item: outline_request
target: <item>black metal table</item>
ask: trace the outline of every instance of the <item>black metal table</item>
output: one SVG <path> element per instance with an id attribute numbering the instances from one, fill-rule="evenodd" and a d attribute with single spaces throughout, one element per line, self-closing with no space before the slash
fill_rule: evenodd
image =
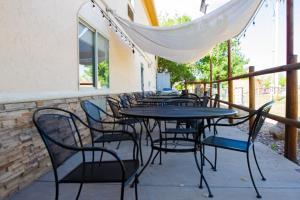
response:
<path id="1" fill-rule="evenodd" d="M 123 109 L 119 112 L 124 116 L 129 117 L 142 119 L 147 132 L 148 137 L 150 138 L 151 144 L 151 152 L 149 157 L 146 163 L 137 176 L 140 176 L 147 166 L 148 166 L 153 155 L 153 152 L 155 148 L 154 141 L 152 137 L 149 129 L 146 123 L 146 121 L 150 119 L 159 120 L 197 120 L 209 118 L 217 118 L 227 116 L 232 116 L 238 113 L 234 110 L 221 108 L 195 107 L 183 106 L 164 106 L 160 107 L 156 106 L 150 106 L 146 107 L 134 107 Z M 210 193 L 209 187 L 204 177 L 201 172 L 200 172 L 203 179 Z M 198 161 L 195 155 L 195 157 L 198 169 L 199 169 Z"/>
<path id="2" fill-rule="evenodd" d="M 177 101 L 188 102 L 186 103 L 191 102 L 192 102 L 196 101 L 193 99 L 187 98 L 183 98 L 175 97 L 177 98 L 172 97 L 174 98 L 147 98 L 139 100 L 138 101 L 139 103 L 151 105 L 163 105 Z"/>

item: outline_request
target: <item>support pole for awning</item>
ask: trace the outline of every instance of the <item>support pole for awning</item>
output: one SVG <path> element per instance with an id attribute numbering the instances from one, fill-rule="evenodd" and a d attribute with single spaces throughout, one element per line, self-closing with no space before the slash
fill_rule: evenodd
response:
<path id="1" fill-rule="evenodd" d="M 297 120 L 298 118 L 298 89 L 297 70 L 293 70 L 291 71 L 287 71 L 286 78 L 286 118 Z M 287 53 L 286 51 L 287 64 L 297 63 L 297 58 L 294 54 L 294 45 L 293 47 L 294 39 L 294 35 L 293 31 L 294 27 L 293 17 L 293 0 L 286 0 L 286 35 Z M 295 126 L 285 125 L 285 157 L 297 163 L 298 136 L 298 130 Z"/>

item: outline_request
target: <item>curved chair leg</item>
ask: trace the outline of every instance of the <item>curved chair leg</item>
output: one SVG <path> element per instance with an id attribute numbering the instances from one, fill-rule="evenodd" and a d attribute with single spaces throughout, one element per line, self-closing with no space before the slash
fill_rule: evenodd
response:
<path id="1" fill-rule="evenodd" d="M 213 170 L 216 171 L 217 171 L 217 167 L 216 169 L 217 163 L 217 147 L 215 147 L 215 157 Z"/>
<path id="2" fill-rule="evenodd" d="M 80 186 L 76 196 L 76 200 L 78 200 L 82 189 L 83 183 L 80 183 Z"/>
<path id="3" fill-rule="evenodd" d="M 143 161 L 142 146 L 142 136 L 143 128 L 141 123 L 140 126 L 141 128 L 140 129 L 139 144 L 140 157 L 141 161 L 141 166 L 143 166 Z"/>
<path id="4" fill-rule="evenodd" d="M 214 196 L 212 194 L 210 188 L 204 176 L 203 175 L 203 167 L 202 163 L 200 164 L 199 164 L 197 156 L 197 151 L 195 151 L 194 154 L 195 161 L 198 169 L 200 173 L 200 183 L 199 188 L 203 188 L 202 184 L 203 180 L 208 190 L 209 196 L 210 198 Z M 201 159 L 199 160 L 202 160 L 202 152 L 200 149 L 200 155 Z"/>
<path id="5" fill-rule="evenodd" d="M 253 149 L 253 153 L 256 164 L 258 169 L 263 181 L 267 180 L 266 179 L 263 175 L 261 170 L 258 164 L 255 151 L 254 145 L 254 143 L 252 147 Z"/>
<path id="6" fill-rule="evenodd" d="M 249 156 L 249 152 L 247 152 L 247 163 L 250 176 L 252 183 L 257 194 L 256 198 L 257 196 L 257 198 L 261 198 L 261 197 L 260 193 L 259 193 L 254 181 L 250 165 Z"/>
<path id="7" fill-rule="evenodd" d="M 59 192 L 59 184 L 56 180 L 55 185 L 55 200 L 58 200 Z"/>
<path id="8" fill-rule="evenodd" d="M 122 182 L 121 187 L 121 194 L 120 199 L 123 200 L 124 200 L 124 189 L 125 185 L 124 187 L 124 182 Z"/>
<path id="9" fill-rule="evenodd" d="M 137 188 L 138 184 L 138 179 L 136 174 L 134 182 L 135 186 L 135 200 L 138 200 L 138 192 Z"/>

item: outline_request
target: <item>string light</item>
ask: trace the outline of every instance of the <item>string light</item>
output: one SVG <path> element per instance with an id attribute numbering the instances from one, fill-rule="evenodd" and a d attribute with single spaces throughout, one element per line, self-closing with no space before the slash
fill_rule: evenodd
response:
<path id="1" fill-rule="evenodd" d="M 237 36 L 237 38 L 239 41 L 241 37 L 246 37 L 246 33 L 247 29 L 251 26 L 251 23 L 254 27 L 256 24 L 255 20 L 258 13 L 262 6 L 266 3 L 268 2 L 265 0 L 263 0 L 254 14 L 250 21 L 246 26 L 242 32 L 241 31 L 240 35 Z"/>
<path id="2" fill-rule="evenodd" d="M 135 47 L 133 42 L 127 37 L 125 33 L 122 32 L 122 31 L 117 25 L 101 7 L 93 0 L 91 0 L 92 6 L 93 10 L 94 9 L 98 8 L 100 11 L 103 19 L 106 20 L 107 20 L 108 23 L 110 28 L 114 28 L 114 29 L 116 33 L 119 32 L 121 40 L 125 40 L 123 41 L 128 44 L 129 48 L 131 48 L 133 55 L 135 52 Z M 143 55 L 143 56 L 148 63 L 151 64 L 152 62 L 148 60 L 144 54 Z M 139 49 L 137 49 L 141 56 L 141 50 Z"/>

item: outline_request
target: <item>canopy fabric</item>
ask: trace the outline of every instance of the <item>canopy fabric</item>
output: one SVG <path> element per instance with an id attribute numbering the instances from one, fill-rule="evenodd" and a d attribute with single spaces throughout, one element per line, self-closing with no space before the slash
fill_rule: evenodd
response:
<path id="1" fill-rule="evenodd" d="M 120 17 L 114 13 L 113 14 L 117 21 L 132 40 L 137 45 L 146 52 L 180 63 L 186 63 L 196 61 L 203 57 L 217 44 L 232 38 L 236 36 L 243 31 L 261 4 L 261 0 L 232 0 L 219 8 L 201 17 L 190 22 L 169 27 L 156 27 L 143 25 L 135 23 Z"/>

